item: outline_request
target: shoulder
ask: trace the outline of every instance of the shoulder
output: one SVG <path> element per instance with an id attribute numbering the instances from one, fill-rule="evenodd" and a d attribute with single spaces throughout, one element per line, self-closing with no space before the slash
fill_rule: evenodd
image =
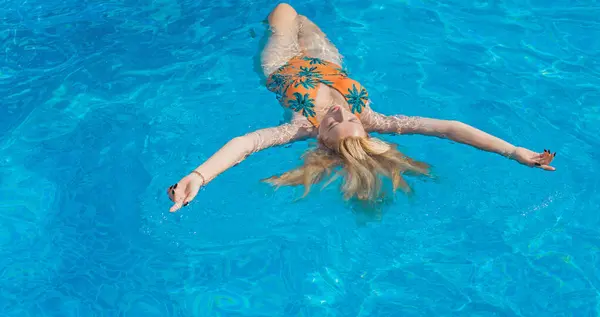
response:
<path id="1" fill-rule="evenodd" d="M 293 129 L 299 132 L 300 133 L 304 134 L 308 137 L 311 137 L 316 136 L 317 130 L 317 129 L 306 117 L 297 115 L 298 116 L 294 116 L 288 125 Z"/>
<path id="2" fill-rule="evenodd" d="M 373 110 L 370 106 L 370 102 L 368 102 L 366 107 L 364 108 L 360 114 L 360 119 L 363 124 L 363 125 L 367 126 L 373 122 L 378 116 L 383 116 L 383 115 Z"/>
<path id="3" fill-rule="evenodd" d="M 388 133 L 392 133 L 407 134 L 414 133 L 419 130 L 422 124 L 422 121 L 420 117 L 414 117 L 396 114 L 394 115 L 386 115 L 379 113 L 367 108 L 363 115 L 361 117 L 361 121 L 367 131 L 372 131 Z"/>

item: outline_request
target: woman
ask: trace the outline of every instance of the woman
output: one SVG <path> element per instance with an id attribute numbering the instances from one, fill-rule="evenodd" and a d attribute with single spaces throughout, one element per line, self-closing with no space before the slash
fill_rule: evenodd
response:
<path id="1" fill-rule="evenodd" d="M 395 146 L 370 136 L 370 132 L 426 135 L 446 138 L 513 159 L 524 165 L 537 167 L 550 171 L 556 170 L 549 165 L 556 154 L 546 150 L 540 154 L 521 147 L 516 147 L 500 139 L 460 122 L 405 116 L 386 116 L 373 111 L 369 106 L 368 92 L 359 82 L 349 77 L 340 67 L 342 58 L 337 49 L 317 26 L 307 18 L 298 14 L 289 4 L 279 4 L 270 14 L 268 19 L 272 32 L 262 55 L 263 70 L 268 79 L 267 88 L 275 93 L 280 103 L 293 111 L 294 116 L 290 123 L 271 128 L 263 129 L 232 139 L 205 162 L 166 191 L 174 204 L 169 211 L 174 212 L 194 199 L 200 188 L 229 168 L 240 162 L 250 154 L 270 147 L 308 138 L 317 138 L 319 146 L 304 155 L 304 165 L 278 176 L 264 180 L 276 186 L 287 185 L 305 185 L 305 196 L 313 185 L 334 172 L 344 177 L 342 189 L 345 199 L 356 197 L 361 200 L 372 200 L 379 197 L 381 182 L 379 174 L 391 178 L 394 190 L 398 188 L 410 193 L 410 188 L 401 176 L 405 173 L 429 175 L 428 164 L 415 161 L 398 152 Z"/>

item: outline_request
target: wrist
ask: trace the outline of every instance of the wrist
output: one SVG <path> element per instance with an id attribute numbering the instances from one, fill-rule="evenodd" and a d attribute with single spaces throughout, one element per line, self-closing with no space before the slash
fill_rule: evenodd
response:
<path id="1" fill-rule="evenodd" d="M 513 146 L 511 144 L 511 146 L 503 150 L 501 154 L 505 157 L 512 160 L 513 159 L 515 159 L 515 155 L 518 148 L 519 147 Z"/>
<path id="2" fill-rule="evenodd" d="M 194 178 L 199 180 L 201 183 L 200 187 L 202 187 L 206 185 L 207 181 L 206 176 L 205 178 L 204 174 L 197 170 L 193 170 L 190 174 L 190 176 Z"/>

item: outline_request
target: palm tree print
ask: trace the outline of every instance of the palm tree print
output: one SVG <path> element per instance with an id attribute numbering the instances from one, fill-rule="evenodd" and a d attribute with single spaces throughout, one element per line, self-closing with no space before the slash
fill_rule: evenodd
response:
<path id="1" fill-rule="evenodd" d="M 329 86 L 333 86 L 333 82 L 325 79 L 319 79 L 319 82 Z"/>
<path id="2" fill-rule="evenodd" d="M 269 90 L 274 92 L 278 94 L 283 94 L 285 90 L 286 86 L 286 76 L 279 74 L 273 74 L 271 77 L 267 87 Z"/>
<path id="3" fill-rule="evenodd" d="M 289 66 L 289 62 L 287 63 L 286 63 L 278 68 L 277 71 L 277 72 L 281 72 L 282 71 Z"/>
<path id="4" fill-rule="evenodd" d="M 361 87 L 360 92 L 357 88 L 355 84 L 353 84 L 352 89 L 348 89 L 349 93 L 345 95 L 347 102 L 351 105 L 351 109 L 352 113 L 361 113 L 364 107 L 366 107 L 365 103 L 366 103 L 368 99 L 368 95 L 366 90 Z"/>
<path id="5" fill-rule="evenodd" d="M 305 56 L 303 59 L 305 61 L 309 61 L 309 64 L 312 65 L 324 65 L 327 63 L 322 60 L 323 59 L 317 58 L 313 58 Z"/>
<path id="6" fill-rule="evenodd" d="M 345 70 L 341 68 L 336 68 L 336 70 L 340 75 L 344 77 L 348 77 L 348 72 Z"/>
<path id="7" fill-rule="evenodd" d="M 317 78 L 321 78 L 322 76 L 318 70 L 317 72 L 317 67 L 315 66 L 309 68 L 307 67 L 301 66 L 300 69 L 299 73 L 298 71 L 298 76 L 305 77 Z"/>
<path id="8" fill-rule="evenodd" d="M 317 83 L 318 83 L 314 78 L 310 77 L 304 77 L 306 78 L 302 78 L 296 81 L 294 87 L 297 87 L 301 85 L 306 89 L 310 89 L 315 88 Z"/>
<path id="9" fill-rule="evenodd" d="M 303 94 L 296 92 L 292 95 L 296 98 L 288 100 L 288 107 L 294 111 L 302 113 L 306 117 L 314 117 L 316 114 L 314 108 L 315 107 L 314 103 L 314 99 L 310 98 L 309 93 Z"/>

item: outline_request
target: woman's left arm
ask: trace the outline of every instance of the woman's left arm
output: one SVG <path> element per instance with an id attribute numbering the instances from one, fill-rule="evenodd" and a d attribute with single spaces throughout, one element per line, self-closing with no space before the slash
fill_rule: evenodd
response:
<path id="1" fill-rule="evenodd" d="M 369 110 L 363 121 L 367 130 L 382 133 L 417 134 L 446 138 L 461 143 L 469 145 L 485 151 L 496 153 L 517 161 L 522 164 L 532 167 L 537 167 L 553 172 L 555 168 L 549 165 L 557 153 L 552 154 L 548 149 L 541 153 L 537 153 L 521 147 L 517 147 L 501 139 L 462 122 L 451 120 L 443 120 L 428 118 L 401 116 L 397 115 L 391 116 L 386 116 Z"/>

